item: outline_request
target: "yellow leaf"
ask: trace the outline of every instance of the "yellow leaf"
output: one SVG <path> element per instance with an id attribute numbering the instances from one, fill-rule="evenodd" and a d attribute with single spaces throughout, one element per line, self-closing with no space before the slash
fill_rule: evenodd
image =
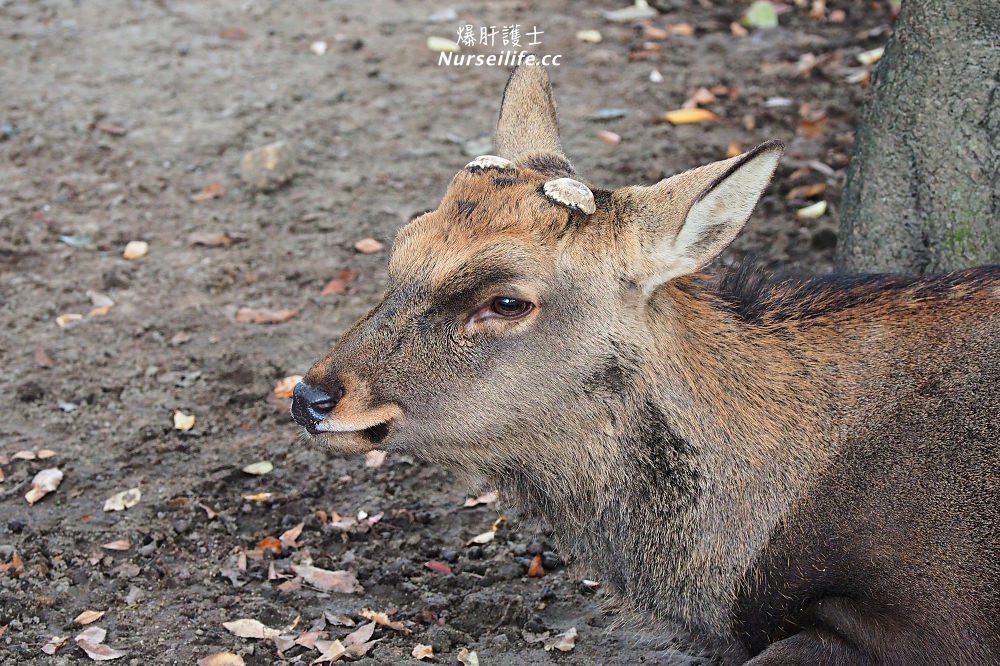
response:
<path id="1" fill-rule="evenodd" d="M 194 414 L 187 414 L 178 409 L 174 414 L 173 417 L 174 428 L 181 431 L 190 431 L 194 426 L 196 420 Z"/>

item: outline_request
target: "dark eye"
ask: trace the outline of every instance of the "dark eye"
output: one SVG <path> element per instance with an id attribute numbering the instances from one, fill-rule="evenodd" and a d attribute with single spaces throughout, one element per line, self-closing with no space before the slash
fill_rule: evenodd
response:
<path id="1" fill-rule="evenodd" d="M 501 296 L 493 300 L 491 304 L 491 308 L 493 312 L 504 317 L 513 318 L 521 316 L 525 314 L 531 309 L 532 305 L 530 302 L 506 296 Z"/>

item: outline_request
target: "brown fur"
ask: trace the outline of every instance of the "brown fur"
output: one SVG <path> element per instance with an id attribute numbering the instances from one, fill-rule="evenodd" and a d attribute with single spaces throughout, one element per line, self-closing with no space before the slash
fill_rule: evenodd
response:
<path id="1" fill-rule="evenodd" d="M 335 451 L 404 450 L 496 486 L 524 515 L 550 522 L 565 556 L 592 570 L 633 609 L 662 623 L 665 632 L 730 664 L 1000 664 L 1000 450 L 1000 268 L 977 269 L 933 278 L 865 276 L 773 280 L 747 270 L 717 282 L 697 272 L 738 233 L 773 169 L 781 147 L 772 145 L 647 186 L 595 192 L 596 212 L 588 216 L 547 200 L 540 188 L 549 179 L 573 174 L 560 148 L 548 80 L 542 69 L 515 71 L 505 93 L 496 143 L 518 169 L 462 171 L 454 178 L 440 206 L 404 227 L 394 244 L 386 297 L 305 376 L 306 383 L 345 395 L 325 424 L 363 423 L 363 431 L 317 435 Z M 489 317 L 491 301 L 509 295 L 536 305 L 520 320 Z"/>

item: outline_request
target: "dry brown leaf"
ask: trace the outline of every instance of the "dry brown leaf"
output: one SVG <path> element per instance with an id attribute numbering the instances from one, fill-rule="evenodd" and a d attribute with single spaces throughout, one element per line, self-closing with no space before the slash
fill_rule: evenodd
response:
<path id="1" fill-rule="evenodd" d="M 609 145 L 618 145 L 621 141 L 621 136 L 617 133 L 605 130 L 601 130 L 596 133 L 596 135 L 600 140 Z"/>
<path id="2" fill-rule="evenodd" d="M 0 467 L 0 483 L 4 482 L 5 480 L 5 475 L 3 471 L 2 467 Z"/>
<path id="3" fill-rule="evenodd" d="M 366 608 L 362 610 L 359 614 L 363 617 L 383 626 L 408 634 L 412 632 L 400 622 L 396 621 L 391 621 L 386 613 L 371 610 Z"/>
<path id="4" fill-rule="evenodd" d="M 345 647 L 339 640 L 335 640 L 323 651 L 321 655 L 311 662 L 311 664 L 317 664 L 327 662 L 334 662 L 339 660 L 348 653 Z"/>
<path id="5" fill-rule="evenodd" d="M 471 544 L 483 545 L 489 543 L 495 538 L 496 534 L 494 530 L 491 530 L 480 534 L 472 538 L 468 543 Z"/>
<path id="6" fill-rule="evenodd" d="M 370 622 L 361 626 L 357 629 L 346 636 L 343 641 L 345 647 L 363 644 L 371 640 L 373 636 L 376 626 L 376 622 Z"/>
<path id="7" fill-rule="evenodd" d="M 309 585 L 321 591 L 330 592 L 338 592 L 348 594 L 364 591 L 355 575 L 343 570 L 332 571 L 308 565 L 293 565 L 291 569 Z"/>
<path id="8" fill-rule="evenodd" d="M 284 323 L 295 317 L 299 313 L 299 309 L 290 308 L 275 310 L 259 308 L 240 307 L 236 314 L 236 321 L 242 323 L 265 324 L 273 324 Z"/>
<path id="9" fill-rule="evenodd" d="M 792 188 L 785 196 L 786 200 L 804 199 L 808 199 L 816 197 L 824 193 L 826 187 L 825 183 L 814 183 L 816 184 L 803 185 Z"/>
<path id="10" fill-rule="evenodd" d="M 739 144 L 731 143 L 727 146 L 726 157 L 729 158 L 735 157 L 740 155 L 744 152 L 742 148 Z"/>
<path id="11" fill-rule="evenodd" d="M 30 505 L 34 504 L 50 493 L 56 490 L 60 484 L 63 478 L 63 472 L 57 468 L 49 468 L 38 472 L 32 480 L 32 488 L 25 494 L 25 498 Z"/>
<path id="12" fill-rule="evenodd" d="M 42 460 L 48 459 L 56 456 L 57 454 L 56 452 L 50 449 L 40 449 L 36 455 L 37 459 Z"/>
<path id="13" fill-rule="evenodd" d="M 46 350 L 41 347 L 35 348 L 34 357 L 35 361 L 38 366 L 44 368 L 54 368 L 55 362 Z"/>
<path id="14" fill-rule="evenodd" d="M 10 562 L 2 564 L 0 564 L 0 573 L 9 571 L 16 576 L 23 575 L 25 572 L 24 563 L 22 559 L 16 551 L 13 551 Z"/>
<path id="15" fill-rule="evenodd" d="M 674 35 L 680 35 L 685 36 L 692 35 L 695 31 L 694 26 L 688 23 L 680 23 L 678 24 L 668 24 L 666 27 L 667 32 Z"/>
<path id="16" fill-rule="evenodd" d="M 75 642 L 93 661 L 107 661 L 117 659 L 126 656 L 126 652 L 112 648 L 102 643 L 93 643 L 84 639 L 79 639 Z"/>
<path id="17" fill-rule="evenodd" d="M 828 18 L 829 21 L 833 23 L 842 23 L 846 20 L 847 16 L 846 12 L 841 9 L 836 9 L 831 12 Z"/>
<path id="18" fill-rule="evenodd" d="M 197 666 L 246 666 L 242 657 L 236 654 L 228 652 L 221 652 L 209 655 L 201 659 L 197 662 Z"/>
<path id="19" fill-rule="evenodd" d="M 542 553 L 536 553 L 529 566 L 528 573 L 528 577 L 541 577 L 545 575 L 545 571 L 543 567 L 542 557 Z"/>
<path id="20" fill-rule="evenodd" d="M 274 396 L 280 399 L 291 399 L 294 394 L 294 388 L 302 379 L 302 375 L 291 375 L 279 380 L 275 385 L 273 392 Z"/>
<path id="21" fill-rule="evenodd" d="M 74 620 L 77 624 L 83 625 L 87 625 L 101 619 L 106 613 L 106 611 L 86 610 L 78 615 Z"/>
<path id="22" fill-rule="evenodd" d="M 377 468 L 383 466 L 387 453 L 383 450 L 375 450 L 365 453 L 365 467 L 370 468 Z"/>
<path id="23" fill-rule="evenodd" d="M 103 642 L 107 634 L 107 630 L 98 626 L 90 627 L 80 632 L 75 638 L 75 641 L 85 640 L 94 644 L 98 644 Z"/>
<path id="24" fill-rule="evenodd" d="M 83 320 L 83 315 L 76 313 L 65 313 L 56 317 L 56 322 L 59 327 L 65 329 Z"/>
<path id="25" fill-rule="evenodd" d="M 188 237 L 188 243 L 192 246 L 217 247 L 228 247 L 233 243 L 233 239 L 227 232 L 204 232 L 193 232 Z"/>
<path id="26" fill-rule="evenodd" d="M 730 25 L 730 31 L 733 36 L 740 38 L 745 37 L 749 34 L 748 30 L 737 22 L 732 22 Z"/>
<path id="27" fill-rule="evenodd" d="M 448 576 L 453 575 L 453 573 L 449 565 L 443 562 L 436 560 L 428 560 L 424 565 L 426 568 L 441 574 Z"/>
<path id="28" fill-rule="evenodd" d="M 68 637 L 53 636 L 41 649 L 42 652 L 48 655 L 54 655 L 56 651 L 66 645 L 69 639 Z"/>
<path id="29" fill-rule="evenodd" d="M 256 550 L 262 553 L 269 551 L 280 554 L 282 550 L 282 543 L 276 538 L 271 536 L 267 536 L 257 545 Z"/>
<path id="30" fill-rule="evenodd" d="M 694 92 L 688 100 L 684 103 L 683 108 L 693 108 L 699 106 L 704 106 L 715 103 L 717 99 L 716 95 L 708 89 L 704 87 L 700 87 Z"/>
<path id="31" fill-rule="evenodd" d="M 103 549 L 115 551 L 127 551 L 130 547 L 130 542 L 125 539 L 119 539 L 106 543 L 101 546 Z"/>
<path id="32" fill-rule="evenodd" d="M 432 646 L 418 643 L 414 647 L 411 653 L 411 656 L 418 660 L 430 659 L 434 660 L 433 648 Z"/>
<path id="33" fill-rule="evenodd" d="M 242 498 L 249 501 L 262 502 L 270 500 L 273 496 L 273 493 L 269 492 L 260 492 L 262 493 L 250 494 L 246 494 L 242 495 Z"/>
<path id="34" fill-rule="evenodd" d="M 202 203 L 214 199 L 223 197 L 225 193 L 225 190 L 222 184 L 217 182 L 213 182 L 208 184 L 199 192 L 191 197 L 191 201 L 195 203 Z"/>
<path id="35" fill-rule="evenodd" d="M 798 126 L 798 134 L 807 139 L 814 139 L 818 138 L 824 134 L 826 130 L 827 119 L 823 116 L 813 120 L 807 119 L 803 119 Z"/>
<path id="36" fill-rule="evenodd" d="M 719 120 L 718 115 L 706 109 L 696 108 L 682 109 L 684 108 L 667 112 L 663 118 L 668 122 L 675 125 L 684 124 L 691 124 Z"/>
<path id="37" fill-rule="evenodd" d="M 297 540 L 301 534 L 304 528 L 304 522 L 300 522 L 300 523 L 289 529 L 279 536 L 279 540 L 281 545 L 287 548 L 298 548 L 299 546 Z"/>
<path id="38" fill-rule="evenodd" d="M 356 242 L 354 246 L 355 250 L 363 254 L 371 254 L 379 252 L 384 249 L 384 244 L 372 238 L 366 238 Z"/>
<path id="39" fill-rule="evenodd" d="M 236 620 L 223 623 L 223 626 L 231 633 L 241 638 L 268 639 L 273 639 L 280 635 L 280 630 L 271 628 L 254 619 L 243 618 Z"/>
<path id="40" fill-rule="evenodd" d="M 544 643 L 544 650 L 549 651 L 555 649 L 564 652 L 570 651 L 574 649 L 577 636 L 577 631 L 575 627 L 571 627 L 570 629 L 551 638 Z"/>
<path id="41" fill-rule="evenodd" d="M 21 450 L 16 452 L 11 456 L 11 460 L 35 460 L 37 456 L 36 452 L 31 450 Z"/>
<path id="42" fill-rule="evenodd" d="M 299 645 L 308 649 L 315 649 L 317 640 L 327 637 L 329 632 L 323 631 L 308 631 L 300 634 L 294 641 L 296 645 Z"/>
<path id="43" fill-rule="evenodd" d="M 346 293 L 348 285 L 357 277 L 357 273 L 347 269 L 341 271 L 337 277 L 330 280 L 321 291 L 320 296 L 338 295 Z"/>
<path id="44" fill-rule="evenodd" d="M 461 648 L 457 654 L 457 660 L 465 666 L 479 666 L 478 654 L 474 651 L 471 651 L 466 648 Z"/>

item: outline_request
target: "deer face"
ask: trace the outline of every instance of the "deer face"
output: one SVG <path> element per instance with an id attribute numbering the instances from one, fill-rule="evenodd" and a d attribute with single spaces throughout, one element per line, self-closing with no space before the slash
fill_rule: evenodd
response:
<path id="1" fill-rule="evenodd" d="M 664 282 L 700 269 L 729 243 L 748 218 L 781 155 L 780 144 L 766 144 L 748 154 L 674 177 L 652 187 L 593 192 L 579 180 L 560 149 L 548 79 L 543 69 L 533 67 L 516 70 L 506 90 L 497 131 L 497 148 L 506 157 L 479 157 L 453 179 L 439 208 L 413 221 L 398 234 L 390 259 L 388 288 L 381 302 L 344 334 L 333 350 L 310 370 L 296 390 L 292 415 L 307 431 L 339 453 L 360 453 L 376 448 L 403 450 L 434 460 L 481 470 L 501 469 L 523 453 L 517 446 L 544 431 L 572 437 L 608 427 L 609 405 L 643 384 L 644 358 L 654 348 L 650 295 Z"/>

